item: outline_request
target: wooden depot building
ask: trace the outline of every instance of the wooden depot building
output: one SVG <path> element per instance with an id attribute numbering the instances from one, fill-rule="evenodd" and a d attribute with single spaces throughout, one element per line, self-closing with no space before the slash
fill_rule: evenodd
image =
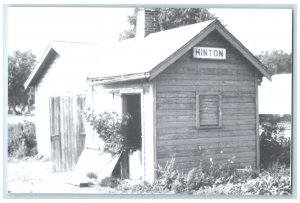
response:
<path id="1" fill-rule="evenodd" d="M 223 162 L 233 158 L 235 162 L 241 163 L 255 167 L 259 167 L 259 141 L 258 88 L 263 76 L 271 80 L 271 75 L 258 59 L 217 20 L 208 21 L 159 32 L 155 32 L 158 26 L 155 20 L 157 13 L 150 9 L 141 9 L 137 23 L 137 38 L 125 40 L 96 52 L 97 64 L 94 74 L 88 76 L 85 94 L 85 106 L 91 108 L 97 113 L 106 111 L 131 114 L 136 125 L 132 126 L 136 134 L 136 139 L 140 141 L 140 149 L 129 158 L 129 176 L 151 181 L 155 179 L 157 166 L 164 165 L 174 157 L 177 168 L 182 171 L 187 171 L 199 165 L 199 161 L 211 158 L 215 161 Z"/>

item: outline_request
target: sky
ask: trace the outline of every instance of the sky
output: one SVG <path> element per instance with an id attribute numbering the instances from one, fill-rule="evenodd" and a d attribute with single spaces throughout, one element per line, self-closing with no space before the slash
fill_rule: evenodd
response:
<path id="1" fill-rule="evenodd" d="M 31 50 L 39 58 L 53 40 L 62 41 L 68 41 L 102 43 L 109 43 L 113 41 L 117 41 L 120 33 L 124 30 L 129 28 L 126 16 L 132 13 L 132 8 L 99 8 L 63 7 L 48 8 L 46 7 L 8 7 L 8 34 L 8 47 L 9 55 L 14 50 L 18 49 L 22 51 Z M 252 53 L 257 54 L 263 51 L 277 49 L 290 53 L 292 49 L 292 11 L 289 9 L 210 9 L 209 11 L 217 16 L 230 32 L 242 42 Z"/>
<path id="2" fill-rule="evenodd" d="M 119 34 L 130 27 L 127 21 L 127 15 L 132 14 L 133 8 L 100 8 L 92 7 L 88 8 L 74 7 L 8 7 L 8 34 L 8 53 L 10 54 L 17 49 L 22 51 L 31 50 L 36 55 L 38 60 L 43 54 L 49 45 L 53 40 L 60 41 L 85 42 L 103 44 L 107 44 L 118 41 Z M 268 51 L 276 49 L 291 53 L 292 49 L 292 9 L 224 9 L 216 8 L 208 10 L 213 14 L 215 14 L 231 33 L 255 55 L 259 54 L 263 51 Z M 290 113 L 291 96 L 282 101 L 282 107 L 280 113 Z M 264 98 L 273 98 L 274 95 L 269 95 L 270 92 L 267 87 L 261 86 Z M 273 107 L 267 105 L 268 108 L 263 108 L 266 114 L 274 109 L 278 109 L 274 103 Z M 288 89 L 284 89 L 283 93 L 291 93 L 291 85 Z"/>

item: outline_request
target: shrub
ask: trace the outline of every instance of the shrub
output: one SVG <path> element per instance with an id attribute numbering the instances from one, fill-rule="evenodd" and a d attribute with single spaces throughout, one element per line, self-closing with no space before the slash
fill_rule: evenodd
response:
<path id="1" fill-rule="evenodd" d="M 107 177 L 103 179 L 102 179 L 100 183 L 99 182 L 100 186 L 106 187 L 115 188 L 120 184 L 120 180 L 118 178 L 112 177 Z"/>
<path id="2" fill-rule="evenodd" d="M 236 164 L 230 160 L 226 163 L 216 163 L 211 159 L 200 162 L 199 166 L 194 168 L 187 173 L 180 173 L 175 167 L 175 159 L 171 159 L 164 167 L 158 166 L 158 177 L 154 184 L 153 188 L 158 187 L 165 191 L 171 190 L 177 193 L 191 193 L 198 190 L 202 188 L 211 187 L 222 184 L 231 183 L 236 183 L 244 180 L 249 177 L 253 178 L 257 177 L 257 172 L 250 167 L 243 170 L 239 170 L 242 166 Z"/>
<path id="3" fill-rule="evenodd" d="M 24 121 L 24 123 L 13 124 L 9 124 L 8 127 L 8 154 L 11 158 L 12 157 L 20 158 L 28 156 L 33 156 L 37 154 L 37 146 L 36 139 L 35 126 L 32 122 Z"/>
<path id="4" fill-rule="evenodd" d="M 283 134 L 285 130 L 286 129 L 278 124 L 279 120 L 278 118 L 271 118 L 267 124 L 263 124 L 262 126 L 264 130 L 261 134 L 260 137 L 260 162 L 261 168 L 266 169 L 270 167 L 275 164 L 284 165 L 285 167 L 289 167 L 290 165 L 290 140 L 289 138 L 285 138 Z"/>
<path id="5" fill-rule="evenodd" d="M 93 128 L 104 142 L 105 143 L 103 151 L 109 153 L 113 155 L 120 154 L 124 152 L 127 154 L 136 150 L 138 146 L 132 145 L 127 135 L 127 128 L 128 122 L 131 117 L 129 114 L 124 114 L 120 116 L 115 112 L 110 113 L 106 112 L 102 113 L 98 115 L 94 115 L 93 112 L 87 112 L 86 117 L 88 121 L 93 127 Z"/>
<path id="6" fill-rule="evenodd" d="M 149 194 L 161 193 L 165 194 L 172 193 L 218 195 L 291 195 L 291 183 L 290 170 L 283 168 L 273 168 L 260 173 L 250 167 L 240 169 L 240 166 L 230 162 L 222 164 L 215 163 L 211 160 L 204 161 L 197 167 L 194 168 L 187 173 L 180 173 L 175 167 L 175 160 L 171 159 L 164 167 L 158 167 L 158 178 L 151 184 L 146 182 L 131 186 L 120 186 L 119 189 L 134 193 L 145 193 Z"/>
<path id="7" fill-rule="evenodd" d="M 249 176 L 241 181 L 240 182 L 232 183 L 230 182 L 218 185 L 215 185 L 211 187 L 206 187 L 194 192 L 194 194 L 198 194 L 203 195 L 203 194 L 210 195 L 291 195 L 291 185 L 289 171 L 283 168 L 272 172 L 268 171 L 264 171 L 255 178 Z"/>
<path id="8" fill-rule="evenodd" d="M 94 179 L 97 180 L 98 178 L 97 174 L 96 174 L 93 172 L 88 172 L 86 176 L 90 179 Z"/>

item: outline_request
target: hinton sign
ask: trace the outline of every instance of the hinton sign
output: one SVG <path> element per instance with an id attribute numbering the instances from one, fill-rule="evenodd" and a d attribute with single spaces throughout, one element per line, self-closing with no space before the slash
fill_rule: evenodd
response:
<path id="1" fill-rule="evenodd" d="M 202 47 L 194 47 L 193 50 L 193 56 L 194 58 L 209 59 L 220 59 L 218 60 L 226 59 L 226 49 L 220 48 Z"/>

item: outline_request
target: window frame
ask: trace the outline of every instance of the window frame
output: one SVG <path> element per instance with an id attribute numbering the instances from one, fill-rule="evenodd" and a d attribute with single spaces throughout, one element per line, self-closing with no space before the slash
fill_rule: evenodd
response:
<path id="1" fill-rule="evenodd" d="M 222 126 L 222 95 L 219 93 L 196 93 L 196 128 L 200 129 L 211 128 L 221 128 Z M 218 96 L 218 124 L 216 125 L 200 125 L 200 96 Z"/>

